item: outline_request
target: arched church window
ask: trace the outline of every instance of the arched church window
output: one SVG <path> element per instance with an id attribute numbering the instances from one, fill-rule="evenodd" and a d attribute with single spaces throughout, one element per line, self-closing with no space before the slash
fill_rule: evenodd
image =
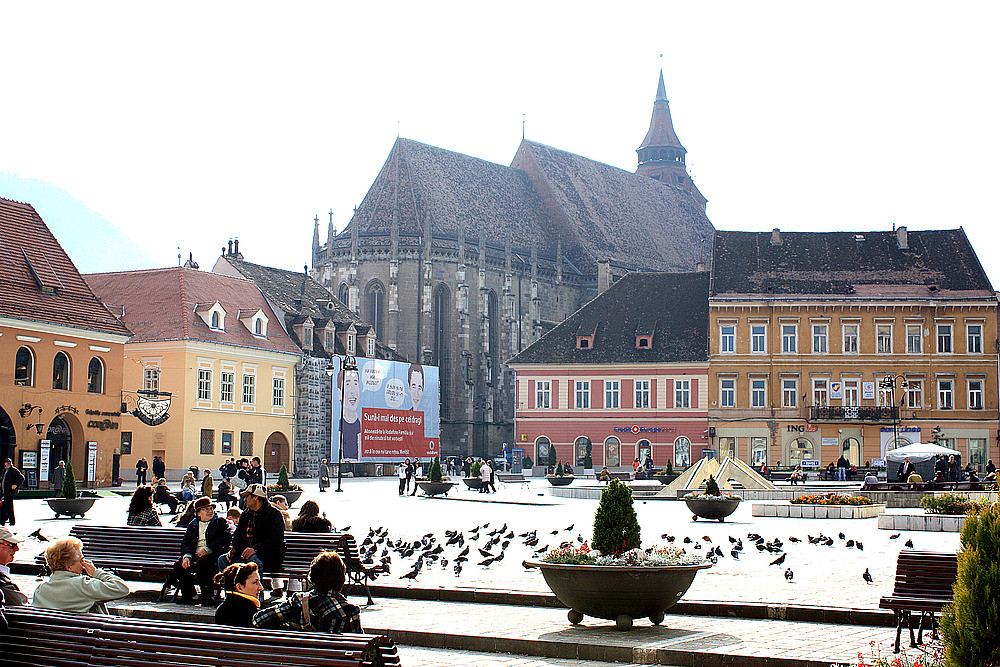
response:
<path id="1" fill-rule="evenodd" d="M 338 299 L 346 306 L 350 307 L 349 300 L 349 296 L 348 285 L 342 282 L 338 290 Z"/>
<path id="2" fill-rule="evenodd" d="M 451 361 L 451 298 L 450 291 L 446 285 L 442 283 L 435 290 L 433 296 L 433 348 L 434 358 L 439 368 L 439 380 L 441 415 L 442 419 L 447 418 L 449 411 L 450 384 L 452 380 Z"/>
<path id="3" fill-rule="evenodd" d="M 367 308 L 366 317 L 375 330 L 376 336 L 379 340 L 385 340 L 384 327 L 385 290 L 381 282 L 374 281 L 368 285 L 367 296 Z"/>

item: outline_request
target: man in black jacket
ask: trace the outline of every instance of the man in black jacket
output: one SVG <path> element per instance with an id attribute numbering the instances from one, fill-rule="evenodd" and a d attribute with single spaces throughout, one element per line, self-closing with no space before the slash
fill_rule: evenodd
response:
<path id="1" fill-rule="evenodd" d="M 265 485 L 265 472 L 262 467 L 260 458 L 255 456 L 251 459 L 250 466 L 247 470 L 247 477 L 246 477 L 248 485 L 253 484 Z"/>
<path id="2" fill-rule="evenodd" d="M 268 500 L 265 486 L 258 484 L 251 484 L 242 493 L 246 509 L 241 515 L 232 540 L 232 547 L 230 551 L 221 555 L 218 560 L 218 570 L 224 570 L 230 563 L 241 562 L 255 562 L 263 573 L 281 570 L 285 551 L 284 532 L 285 528 L 284 519 L 281 514 Z"/>
<path id="3" fill-rule="evenodd" d="M 164 478 L 165 474 L 165 464 L 163 460 L 158 456 L 154 456 L 152 464 L 152 469 L 154 478 L 159 479 Z"/>
<path id="4" fill-rule="evenodd" d="M 12 460 L 8 458 L 4 460 L 4 469 L 0 481 L 2 488 L 0 492 L 0 526 L 4 525 L 9 522 L 11 526 L 15 525 L 15 519 L 13 503 L 20 487 L 24 482 L 24 478 L 22 473 L 17 468 L 12 465 Z"/>
<path id="5" fill-rule="evenodd" d="M 214 605 L 214 594 L 215 590 L 213 579 L 218 570 L 219 555 L 224 554 L 228 549 L 232 538 L 227 520 L 216 515 L 214 502 L 208 497 L 202 497 L 195 501 L 195 511 L 198 520 L 188 523 L 182 545 L 182 556 L 175 564 L 174 570 L 181 583 L 182 601 L 186 604 L 194 603 L 194 585 L 196 577 L 201 591 L 201 604 L 205 606 Z"/>

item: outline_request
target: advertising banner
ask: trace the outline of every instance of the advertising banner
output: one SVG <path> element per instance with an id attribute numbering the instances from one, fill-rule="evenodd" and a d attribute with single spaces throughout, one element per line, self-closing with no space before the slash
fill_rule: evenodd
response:
<path id="1" fill-rule="evenodd" d="M 369 462 L 396 463 L 405 458 L 431 458 L 440 454 L 439 400 L 438 367 L 362 358 L 357 359 L 358 370 L 343 370 L 341 358 L 333 358 L 335 370 L 332 387 L 331 461 L 338 461 L 342 432 L 344 444 L 343 459 L 347 462 Z"/>

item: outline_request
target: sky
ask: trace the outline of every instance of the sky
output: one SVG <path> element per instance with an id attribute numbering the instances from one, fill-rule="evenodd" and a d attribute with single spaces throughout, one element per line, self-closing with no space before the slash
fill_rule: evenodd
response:
<path id="1" fill-rule="evenodd" d="M 549 2 L 213 3 L 42 2 L 0 4 L 4 88 L 0 108 L 0 196 L 34 203 L 83 272 L 176 265 L 178 252 L 209 269 L 228 238 L 238 237 L 247 260 L 297 270 L 309 261 L 314 216 L 319 215 L 323 242 L 329 215 L 341 230 L 381 168 L 397 135 L 509 165 L 524 131 L 527 138 L 632 171 L 649 119 L 661 66 L 678 137 L 687 149 L 689 170 L 708 201 L 708 215 L 717 229 L 806 231 L 965 228 L 995 285 L 1000 287 L 1000 261 L 992 254 L 1000 235 L 994 193 L 1000 178 L 997 68 L 1000 3 L 860 2 Z"/>

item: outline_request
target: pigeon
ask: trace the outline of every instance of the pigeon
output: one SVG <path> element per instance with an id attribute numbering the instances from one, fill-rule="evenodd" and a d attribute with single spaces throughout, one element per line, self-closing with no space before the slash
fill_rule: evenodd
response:
<path id="1" fill-rule="evenodd" d="M 349 526 L 346 526 L 341 529 L 340 532 L 348 532 L 351 528 L 350 524 Z"/>
<path id="2" fill-rule="evenodd" d="M 576 541 L 581 544 L 584 543 L 584 540 L 582 536 L 580 535 L 579 534 L 576 538 Z"/>
<path id="3" fill-rule="evenodd" d="M 546 545 L 535 551 L 533 553 L 537 555 L 543 553 L 548 550 L 548 546 Z"/>
<path id="4" fill-rule="evenodd" d="M 690 537 L 685 537 L 683 541 L 684 544 L 690 544 L 692 541 Z"/>
<path id="5" fill-rule="evenodd" d="M 897 533 L 890 536 L 889 537 L 890 540 L 894 540 L 899 538 L 901 534 L 899 533 Z"/>
<path id="6" fill-rule="evenodd" d="M 420 566 L 418 565 L 413 568 L 410 572 L 401 576 L 400 578 L 405 578 L 413 580 L 416 578 L 420 570 Z"/>
<path id="7" fill-rule="evenodd" d="M 42 535 L 39 528 L 34 531 L 27 536 L 31 537 L 43 542 L 50 540 Z"/>
<path id="8" fill-rule="evenodd" d="M 556 535 L 561 531 L 557 530 L 554 530 L 550 532 L 550 535 Z"/>
<path id="9" fill-rule="evenodd" d="M 873 583 L 873 579 L 867 567 L 862 576 L 862 577 L 868 584 L 872 584 Z"/>
<path id="10" fill-rule="evenodd" d="M 665 538 L 668 543 L 670 543 L 674 542 L 675 538 L 674 536 L 670 535 L 669 535 Z"/>
<path id="11" fill-rule="evenodd" d="M 564 529 L 567 533 L 568 532 L 572 531 L 575 525 L 576 524 L 571 524 L 570 526 Z"/>
<path id="12" fill-rule="evenodd" d="M 666 540 L 669 536 L 667 533 L 665 533 L 661 535 L 661 539 L 662 539 Z"/>
<path id="13" fill-rule="evenodd" d="M 798 538 L 793 536 L 791 537 L 789 537 L 789 541 L 793 543 L 798 543 L 802 541 Z"/>
<path id="14" fill-rule="evenodd" d="M 734 560 L 739 560 L 739 556 L 740 552 L 738 550 L 734 549 L 731 551 L 731 555 Z"/>
<path id="15" fill-rule="evenodd" d="M 496 560 L 495 556 L 494 558 L 487 558 L 480 562 L 479 565 L 483 567 L 488 567 Z"/>
<path id="16" fill-rule="evenodd" d="M 842 532 L 841 531 L 838 535 L 839 539 L 843 540 L 841 541 L 845 540 L 845 534 Z"/>
<path id="17" fill-rule="evenodd" d="M 714 553 L 719 557 L 723 557 L 723 553 L 720 547 L 716 546 L 714 549 Z"/>
<path id="18" fill-rule="evenodd" d="M 908 539 L 904 544 L 907 548 L 913 548 L 913 544 L 912 539 Z"/>
<path id="19" fill-rule="evenodd" d="M 459 576 L 461 574 L 463 567 L 461 562 L 456 562 L 453 569 L 455 573 L 456 576 Z"/>
<path id="20" fill-rule="evenodd" d="M 863 550 L 863 545 L 860 541 L 856 541 L 855 544 L 856 548 L 859 550 Z"/>
<path id="21" fill-rule="evenodd" d="M 702 538 L 706 543 L 712 543 L 712 541 L 709 536 L 708 537 L 707 535 Z"/>
<path id="22" fill-rule="evenodd" d="M 854 547 L 855 543 L 853 539 L 847 541 L 845 546 L 849 548 L 850 548 Z"/>
<path id="23" fill-rule="evenodd" d="M 786 554 L 782 553 L 781 555 L 769 564 L 770 565 L 780 565 L 784 563 L 786 556 Z"/>
<path id="24" fill-rule="evenodd" d="M 789 568 L 788 567 L 785 571 L 784 575 L 785 579 L 789 582 L 792 582 L 793 578 L 793 571 Z"/>
<path id="25" fill-rule="evenodd" d="M 478 550 L 482 556 L 483 556 L 488 558 L 493 556 L 493 554 L 487 550 L 482 548 L 479 548 Z"/>
<path id="26" fill-rule="evenodd" d="M 694 549 L 701 549 L 702 547 L 701 543 L 696 543 L 694 547 Z"/>
<path id="27" fill-rule="evenodd" d="M 731 544 L 736 544 L 737 540 L 737 539 L 731 536 L 728 537 L 728 538 Z"/>

